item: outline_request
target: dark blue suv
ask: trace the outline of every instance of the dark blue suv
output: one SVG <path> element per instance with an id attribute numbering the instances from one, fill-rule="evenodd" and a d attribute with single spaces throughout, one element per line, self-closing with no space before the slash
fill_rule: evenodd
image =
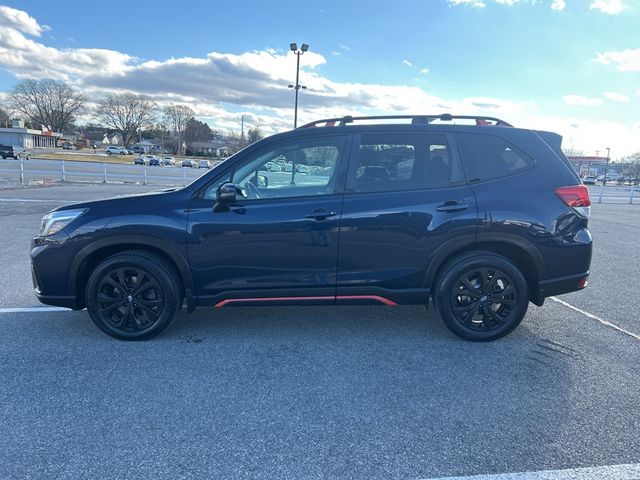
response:
<path id="1" fill-rule="evenodd" d="M 593 242 L 587 226 L 590 202 L 586 189 L 560 149 L 561 137 L 554 133 L 514 128 L 502 120 L 484 117 L 420 116 L 348 117 L 318 121 L 292 131 L 272 136 L 244 149 L 186 187 L 163 192 L 64 206 L 46 215 L 31 250 L 34 286 L 41 303 L 87 310 L 98 327 L 116 338 L 133 340 L 150 338 L 167 328 L 182 308 L 252 305 L 292 305 L 428 304 L 430 297 L 450 331 L 468 340 L 486 341 L 502 337 L 514 329 L 524 317 L 529 301 L 541 307 L 546 297 L 585 288 L 589 272 Z"/>

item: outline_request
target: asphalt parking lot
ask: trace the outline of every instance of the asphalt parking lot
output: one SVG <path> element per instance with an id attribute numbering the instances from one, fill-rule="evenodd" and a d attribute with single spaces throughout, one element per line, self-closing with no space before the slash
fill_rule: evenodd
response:
<path id="1" fill-rule="evenodd" d="M 523 324 L 510 336 L 489 344 L 466 343 L 449 333 L 434 312 L 420 307 L 319 307 L 200 309 L 179 319 L 170 330 L 151 342 L 121 343 L 95 329 L 86 312 L 27 310 L 39 305 L 31 290 L 28 257 L 29 241 L 46 211 L 68 202 L 152 190 L 151 186 L 79 185 L 31 189 L 0 190 L 0 224 L 2 235 L 0 291 L 0 397 L 0 478 L 430 478 L 640 464 L 640 270 L 639 265 L 640 205 L 593 205 L 591 227 L 596 247 L 588 289 L 548 301 L 542 309 L 531 305 Z"/>

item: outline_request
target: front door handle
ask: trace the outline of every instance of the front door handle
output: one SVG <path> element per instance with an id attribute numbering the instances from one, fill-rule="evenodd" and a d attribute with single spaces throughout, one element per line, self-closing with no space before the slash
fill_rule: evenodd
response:
<path id="1" fill-rule="evenodd" d="M 446 213 L 461 211 L 468 209 L 469 205 L 464 203 L 460 203 L 456 201 L 448 201 L 443 204 L 436 207 L 436 210 L 440 212 L 448 212 Z"/>
<path id="2" fill-rule="evenodd" d="M 325 209 L 316 209 L 311 213 L 306 215 L 306 218 L 312 219 L 320 221 L 337 215 L 337 213 L 335 212 L 329 211 Z"/>

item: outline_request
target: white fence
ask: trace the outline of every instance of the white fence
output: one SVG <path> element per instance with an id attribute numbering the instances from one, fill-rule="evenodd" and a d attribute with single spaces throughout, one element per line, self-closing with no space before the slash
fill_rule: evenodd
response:
<path id="1" fill-rule="evenodd" d="M 6 159 L 0 161 L 0 178 L 6 181 L 18 183 L 23 186 L 36 182 L 74 182 L 97 183 L 130 183 L 166 185 L 186 185 L 209 170 L 185 167 L 167 167 L 99 162 L 92 162 L 36 159 L 28 160 L 18 160 Z"/>
<path id="2" fill-rule="evenodd" d="M 589 186 L 590 197 L 592 203 L 624 203 L 633 204 L 635 200 L 636 204 L 640 203 L 640 186 L 635 186 L 613 185 L 610 184 L 606 186 L 602 185 L 594 186 Z"/>

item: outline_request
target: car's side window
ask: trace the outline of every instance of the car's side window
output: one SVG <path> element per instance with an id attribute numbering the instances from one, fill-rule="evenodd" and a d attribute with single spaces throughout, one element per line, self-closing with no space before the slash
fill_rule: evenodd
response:
<path id="1" fill-rule="evenodd" d="M 238 186 L 247 199 L 281 198 L 330 194 L 334 192 L 338 164 L 344 149 L 345 139 L 343 135 L 309 139 L 297 139 L 261 151 L 241 161 L 232 171 L 229 180 Z M 205 193 L 205 198 L 216 198 L 215 190 L 222 182 L 215 182 L 215 185 L 210 185 Z"/>
<path id="2" fill-rule="evenodd" d="M 354 165 L 350 169 L 348 184 L 348 192 L 377 192 L 440 188 L 444 188 L 461 183 L 463 179 L 462 172 L 457 162 L 457 156 L 452 155 L 446 135 L 436 134 L 378 134 L 374 135 L 362 135 Z"/>
<path id="3" fill-rule="evenodd" d="M 531 169 L 536 165 L 534 159 L 518 148 L 499 136 L 483 134 L 465 134 L 456 134 L 456 140 L 460 147 L 467 177 L 471 183 L 483 181 L 511 175 Z"/>

